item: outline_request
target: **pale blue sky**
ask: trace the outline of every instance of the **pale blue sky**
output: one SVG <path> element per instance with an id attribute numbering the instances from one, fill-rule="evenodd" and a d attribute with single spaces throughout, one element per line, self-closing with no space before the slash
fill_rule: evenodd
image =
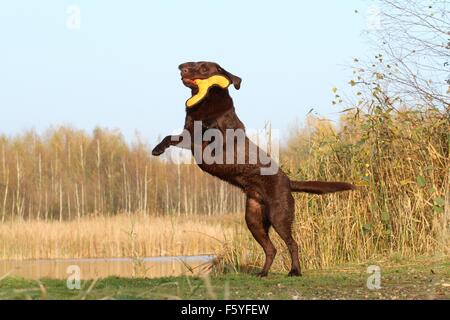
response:
<path id="1" fill-rule="evenodd" d="M 241 91 L 230 89 L 239 115 L 248 128 L 261 128 L 268 119 L 274 127 L 284 132 L 295 120 L 303 120 L 308 111 L 313 107 L 322 115 L 335 118 L 339 110 L 331 106 L 333 86 L 345 88 L 351 76 L 348 66 L 354 57 L 369 54 L 362 32 L 366 26 L 365 14 L 368 2 L 363 0 L 281 1 L 108 1 L 82 0 L 65 1 L 57 0 L 35 1 L 14 0 L 0 2 L 0 133 L 14 134 L 30 128 L 41 131 L 51 125 L 68 124 L 89 130 L 97 126 L 120 129 L 128 139 L 132 138 L 136 129 L 150 143 L 182 126 L 184 118 L 184 102 L 189 96 L 189 90 L 182 86 L 177 66 L 182 62 L 201 60 L 216 61 L 229 71 L 243 78 Z M 78 5 L 81 10 L 81 29 L 76 31 L 66 28 L 67 6 Z"/>

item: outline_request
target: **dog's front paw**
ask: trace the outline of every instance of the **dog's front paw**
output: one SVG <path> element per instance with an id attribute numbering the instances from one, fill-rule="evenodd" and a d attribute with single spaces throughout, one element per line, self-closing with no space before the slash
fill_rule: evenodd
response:
<path id="1" fill-rule="evenodd" d="M 157 145 L 152 151 L 152 155 L 154 156 L 158 156 L 162 154 L 163 152 L 164 154 L 165 148 L 163 146 L 159 145 Z"/>

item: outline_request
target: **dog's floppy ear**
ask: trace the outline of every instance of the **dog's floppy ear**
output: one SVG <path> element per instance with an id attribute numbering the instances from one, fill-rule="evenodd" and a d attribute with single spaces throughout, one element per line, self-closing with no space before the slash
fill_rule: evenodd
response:
<path id="1" fill-rule="evenodd" d="M 218 65 L 217 66 L 217 70 L 228 78 L 231 82 L 234 85 L 235 89 L 239 90 L 241 85 L 242 79 L 239 77 L 232 74 L 224 69 Z"/>

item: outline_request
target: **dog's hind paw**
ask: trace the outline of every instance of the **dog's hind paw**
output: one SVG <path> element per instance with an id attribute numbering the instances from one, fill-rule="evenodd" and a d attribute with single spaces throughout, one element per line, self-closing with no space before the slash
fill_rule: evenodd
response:
<path id="1" fill-rule="evenodd" d="M 292 277 L 293 276 L 302 276 L 301 272 L 299 270 L 295 269 L 291 270 L 288 274 L 288 276 Z"/>
<path id="2" fill-rule="evenodd" d="M 262 271 L 258 273 L 255 275 L 258 277 L 267 277 L 268 276 L 268 272 Z"/>

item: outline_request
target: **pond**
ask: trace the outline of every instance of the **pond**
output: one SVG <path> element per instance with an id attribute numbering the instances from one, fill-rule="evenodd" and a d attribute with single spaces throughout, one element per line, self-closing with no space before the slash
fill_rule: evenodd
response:
<path id="1" fill-rule="evenodd" d="M 32 279 L 48 278 L 59 279 L 66 279 L 75 273 L 79 274 L 81 280 L 85 280 L 112 276 L 127 277 L 142 277 L 153 278 L 170 276 L 189 275 L 201 275 L 209 272 L 213 262 L 214 256 L 210 255 L 198 255 L 196 256 L 172 256 L 156 257 L 134 258 L 96 258 L 74 259 L 53 259 L 31 260 L 0 260 L 0 278 L 5 275 L 22 277 Z"/>

